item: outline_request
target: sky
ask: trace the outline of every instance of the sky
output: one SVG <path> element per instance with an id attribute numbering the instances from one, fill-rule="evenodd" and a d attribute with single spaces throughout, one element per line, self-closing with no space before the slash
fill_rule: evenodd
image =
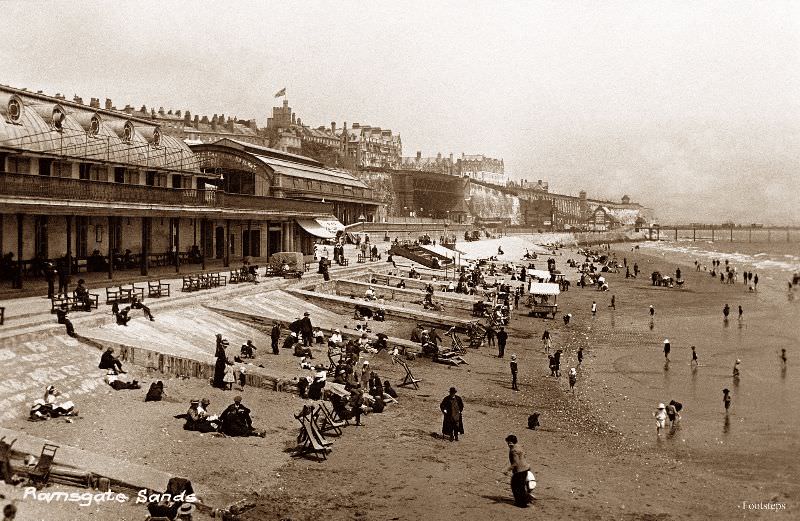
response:
<path id="1" fill-rule="evenodd" d="M 0 83 L 50 94 L 112 99 L 117 108 L 127 104 L 256 119 L 261 127 L 278 102 L 273 93 L 286 86 L 289 103 L 304 123 L 315 126 L 359 122 L 400 132 L 405 156 L 480 154 L 503 159 L 511 178 L 548 181 L 551 191 L 574 195 L 583 188 L 591 196 L 617 200 L 624 194 L 654 209 L 661 222 L 800 223 L 800 2 L 742 1 L 489 1 L 181 2 L 30 2 L 4 1 L 0 29 Z"/>

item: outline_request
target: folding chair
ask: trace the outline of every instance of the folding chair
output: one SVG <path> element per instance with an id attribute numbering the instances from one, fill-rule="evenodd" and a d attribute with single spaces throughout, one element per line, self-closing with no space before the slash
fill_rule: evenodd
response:
<path id="1" fill-rule="evenodd" d="M 349 424 L 346 420 L 338 420 L 334 419 L 332 413 L 327 408 L 323 401 L 316 409 L 314 413 L 314 418 L 318 428 L 323 434 L 331 431 L 337 436 L 342 434 L 342 427 L 343 427 Z"/>
<path id="2" fill-rule="evenodd" d="M 327 459 L 327 452 L 331 451 L 330 444 L 332 444 L 323 438 L 318 438 L 318 434 L 311 426 L 312 420 L 308 416 L 308 408 L 304 407 L 303 411 L 294 417 L 300 422 L 302 427 L 297 439 L 299 445 L 292 457 L 299 457 L 310 453 L 321 454 L 323 459 Z"/>
<path id="3" fill-rule="evenodd" d="M 411 371 L 406 362 L 396 355 L 392 360 L 394 363 L 398 363 L 405 371 L 405 376 L 403 380 L 399 385 L 400 386 L 412 385 L 415 389 L 419 389 L 418 383 L 422 381 L 418 379 L 415 379 Z"/>
<path id="4" fill-rule="evenodd" d="M 29 477 L 34 484 L 38 486 L 46 485 L 49 479 L 52 463 L 57 450 L 60 447 L 52 444 L 45 443 L 38 461 L 35 467 L 28 472 Z"/>

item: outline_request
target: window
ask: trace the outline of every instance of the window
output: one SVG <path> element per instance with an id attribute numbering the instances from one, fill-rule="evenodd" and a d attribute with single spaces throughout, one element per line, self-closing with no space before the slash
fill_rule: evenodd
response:
<path id="1" fill-rule="evenodd" d="M 115 167 L 114 170 L 114 182 L 117 183 L 125 183 L 125 168 L 119 167 Z"/>
<path id="2" fill-rule="evenodd" d="M 35 242 L 34 246 L 35 250 L 35 255 L 37 258 L 46 259 L 48 258 L 48 216 L 35 216 Z"/>
<path id="3" fill-rule="evenodd" d="M 79 166 L 79 178 L 83 180 L 101 181 L 105 181 L 107 172 L 106 168 L 100 165 L 87 163 L 81 163 Z"/>
<path id="4" fill-rule="evenodd" d="M 57 177 L 70 178 L 72 175 L 72 164 L 67 162 L 61 161 L 54 161 L 51 166 L 51 170 L 52 176 Z"/>
<path id="5" fill-rule="evenodd" d="M 51 176 L 51 169 L 53 161 L 50 159 L 46 159 L 42 158 L 38 160 L 39 170 L 39 176 Z"/>
<path id="6" fill-rule="evenodd" d="M 17 174 L 31 174 L 31 160 L 26 157 L 20 157 L 12 156 L 8 158 L 7 165 L 8 171 Z"/>
<path id="7" fill-rule="evenodd" d="M 179 174 L 173 174 L 172 177 L 172 188 L 182 188 L 182 176 Z"/>
<path id="8" fill-rule="evenodd" d="M 156 172 L 152 171 L 147 171 L 146 174 L 146 183 L 144 183 L 148 186 L 155 186 L 156 180 Z"/>

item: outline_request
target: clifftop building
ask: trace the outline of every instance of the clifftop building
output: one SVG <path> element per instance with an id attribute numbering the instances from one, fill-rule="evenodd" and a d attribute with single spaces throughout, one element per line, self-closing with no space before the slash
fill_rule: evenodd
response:
<path id="1" fill-rule="evenodd" d="M 501 186 L 506 186 L 508 183 L 508 178 L 505 172 L 503 159 L 496 159 L 487 157 L 481 154 L 473 155 L 465 155 L 463 152 L 461 158 L 457 160 L 457 170 L 460 176 L 467 177 L 480 182 Z"/>

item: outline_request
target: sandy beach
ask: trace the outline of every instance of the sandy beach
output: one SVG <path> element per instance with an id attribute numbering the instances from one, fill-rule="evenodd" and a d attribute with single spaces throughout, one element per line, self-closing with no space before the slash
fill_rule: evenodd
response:
<path id="1" fill-rule="evenodd" d="M 722 285 L 706 273 L 692 273 L 689 259 L 665 258 L 657 252 L 632 251 L 626 244 L 615 253 L 639 264 L 644 276 L 626 280 L 623 273 L 609 275 L 610 293 L 574 287 L 559 298 L 560 310 L 574 314 L 571 325 L 518 315 L 512 323 L 506 355 L 517 353 L 520 365 L 520 392 L 511 392 L 508 359 L 498 359 L 494 350 L 486 346 L 467 355 L 470 365 L 457 368 L 418 363 L 414 373 L 424 381 L 419 391 L 402 390 L 400 407 L 367 418 L 365 427 L 348 428 L 326 463 L 292 462 L 281 470 L 282 484 L 265 490 L 246 519 L 313 519 L 321 514 L 330 519 L 509 519 L 532 515 L 545 519 L 755 519 L 775 515 L 775 511 L 748 507 L 748 503 L 781 503 L 785 509 L 777 515 L 791 517 L 799 494 L 800 470 L 795 455 L 798 451 L 796 385 L 791 369 L 781 375 L 776 352 L 783 346 L 792 354 L 798 339 L 785 324 L 797 324 L 797 307 L 770 300 L 764 290 L 749 294 L 744 285 Z M 503 438 L 509 433 L 517 434 L 538 479 L 537 501 L 524 513 L 514 507 L 504 470 L 509 462 Z M 575 364 L 575 351 L 582 346 L 586 355 L 574 397 L 569 393 L 566 377 L 550 378 L 540 339 L 545 327 L 554 335 L 554 346 L 565 349 L 563 371 Z M 465 436 L 457 444 L 440 439 L 438 402 L 454 384 L 465 401 Z M 682 426 L 676 433 L 657 438 L 652 414 L 658 402 L 674 399 L 684 403 Z M 687 283 L 684 289 L 651 287 L 648 273 L 656 269 L 669 274 L 680 265 Z M 741 325 L 734 316 L 726 328 L 720 311 L 725 302 L 746 309 Z M 721 401 L 723 386 L 733 389 L 734 405 L 727 423 Z M 745 360 L 739 387 L 732 385 L 730 374 L 736 356 Z M 665 371 L 662 341 L 668 337 L 673 345 L 670 368 Z M 541 430 L 526 430 L 527 415 L 541 412 Z M 697 345 L 701 366 L 691 372 L 689 345 Z M 578 257 L 573 251 L 561 250 L 558 262 Z M 647 310 L 652 303 L 657 311 L 651 330 Z M 590 311 L 591 300 L 598 301 L 599 312 L 593 320 Z M 611 295 L 616 295 L 616 310 L 607 308 Z"/>

